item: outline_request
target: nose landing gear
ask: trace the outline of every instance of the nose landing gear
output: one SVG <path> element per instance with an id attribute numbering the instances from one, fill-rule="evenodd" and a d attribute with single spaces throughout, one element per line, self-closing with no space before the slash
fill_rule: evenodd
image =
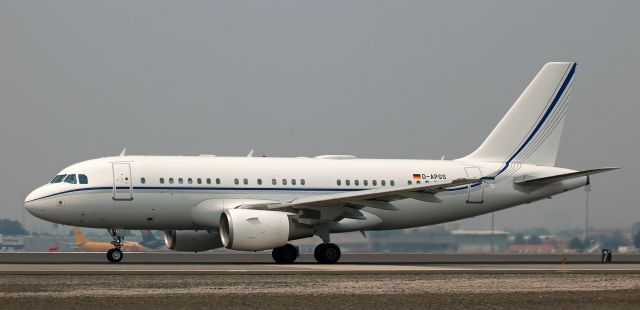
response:
<path id="1" fill-rule="evenodd" d="M 107 251 L 106 255 L 109 262 L 113 263 L 117 263 L 121 261 L 123 257 L 123 253 L 121 249 L 124 241 L 124 229 L 108 229 L 109 233 L 114 240 L 110 243 L 115 247 Z"/>

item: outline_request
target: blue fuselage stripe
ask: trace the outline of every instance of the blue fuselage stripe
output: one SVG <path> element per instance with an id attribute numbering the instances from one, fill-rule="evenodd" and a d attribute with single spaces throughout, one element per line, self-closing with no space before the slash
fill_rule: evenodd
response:
<path id="1" fill-rule="evenodd" d="M 346 192 L 366 190 L 371 188 L 350 189 L 344 188 L 274 188 L 264 187 L 266 188 L 258 187 L 166 187 L 144 186 L 135 186 L 130 189 L 137 190 L 156 190 L 179 191 L 285 191 L 298 192 L 302 191 L 307 192 Z M 89 187 L 87 188 L 81 188 L 59 192 L 30 200 L 24 202 L 30 202 L 73 192 L 91 191 L 98 190 L 113 190 L 113 187 Z M 117 187 L 116 190 L 129 190 L 131 187 Z"/>

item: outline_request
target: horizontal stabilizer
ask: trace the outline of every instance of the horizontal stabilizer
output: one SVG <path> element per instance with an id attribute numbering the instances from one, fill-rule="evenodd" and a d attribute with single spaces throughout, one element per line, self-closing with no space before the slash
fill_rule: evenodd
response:
<path id="1" fill-rule="evenodd" d="M 538 178 L 533 178 L 529 176 L 523 176 L 519 178 L 514 178 L 514 183 L 519 185 L 532 184 L 548 184 L 570 179 L 576 178 L 609 171 L 619 169 L 618 167 L 607 167 L 601 168 L 588 170 L 569 173 L 551 176 Z"/>

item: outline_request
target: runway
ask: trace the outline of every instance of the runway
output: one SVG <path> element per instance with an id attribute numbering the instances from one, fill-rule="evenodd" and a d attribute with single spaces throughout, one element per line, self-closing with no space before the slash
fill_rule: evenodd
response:
<path id="1" fill-rule="evenodd" d="M 269 254 L 225 254 L 161 253 L 154 253 L 126 253 L 123 262 L 116 264 L 106 262 L 104 253 L 0 253 L 0 274 L 9 275 L 29 274 L 107 275 L 113 274 L 166 275 L 180 275 L 253 274 L 257 275 L 272 274 L 294 275 L 299 274 L 511 274 L 519 273 L 532 274 L 566 273 L 615 274 L 613 273 L 640 274 L 640 254 L 620 254 L 614 256 L 614 263 L 600 263 L 600 254 L 409 254 L 344 254 L 340 263 L 331 265 L 316 264 L 311 254 L 302 254 L 295 264 L 274 264 Z"/>
<path id="2" fill-rule="evenodd" d="M 588 254 L 564 255 L 532 254 L 357 254 L 345 253 L 340 263 L 332 265 L 316 264 L 311 254 L 302 254 L 297 263 L 288 265 L 273 264 L 269 254 L 198 253 L 150 253 L 125 253 L 125 261 L 115 264 L 106 262 L 104 253 L 0 253 L 0 303 L 4 309 L 120 309 L 124 308 L 147 309 L 201 309 L 222 308 L 245 309 L 373 309 L 441 309 L 588 308 L 636 309 L 640 301 L 640 255 L 614 255 L 614 264 L 600 264 L 600 255 Z"/>

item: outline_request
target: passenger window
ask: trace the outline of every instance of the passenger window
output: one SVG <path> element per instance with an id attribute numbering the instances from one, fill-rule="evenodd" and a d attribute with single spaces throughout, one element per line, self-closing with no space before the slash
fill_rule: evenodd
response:
<path id="1" fill-rule="evenodd" d="M 202 184 L 202 179 L 201 178 L 197 178 L 197 184 Z"/>
<path id="2" fill-rule="evenodd" d="M 183 184 L 183 179 L 181 178 L 179 178 L 178 181 L 179 184 Z"/>
<path id="3" fill-rule="evenodd" d="M 282 179 L 282 183 L 283 185 L 287 185 L 287 180 L 286 179 Z"/>
<path id="4" fill-rule="evenodd" d="M 211 179 L 209 178 L 206 179 L 206 184 L 211 184 Z"/>
<path id="5" fill-rule="evenodd" d="M 345 183 L 345 185 L 349 186 L 350 184 L 350 180 L 346 180 Z"/>
<path id="6" fill-rule="evenodd" d="M 174 183 L 174 179 L 173 178 L 169 178 L 169 184 L 173 184 Z"/>
<path id="7" fill-rule="evenodd" d="M 234 184 L 238 185 L 239 183 L 239 179 L 237 178 L 234 179 Z"/>
<path id="8" fill-rule="evenodd" d="M 220 178 L 216 178 L 216 184 L 221 184 L 221 182 Z"/>
<path id="9" fill-rule="evenodd" d="M 291 182 L 292 185 L 296 185 L 296 179 L 292 179 Z"/>
<path id="10" fill-rule="evenodd" d="M 50 183 L 58 183 L 62 182 L 66 175 L 58 175 L 56 176 L 52 179 Z"/>
<path id="11" fill-rule="evenodd" d="M 355 186 L 359 186 L 359 180 L 354 180 L 354 184 Z"/>
<path id="12" fill-rule="evenodd" d="M 88 177 L 84 174 L 80 174 L 78 175 L 79 179 L 79 183 L 82 184 L 88 184 Z"/>
<path id="13" fill-rule="evenodd" d="M 408 185 L 412 185 L 412 181 L 410 180 L 408 180 Z"/>
<path id="14" fill-rule="evenodd" d="M 160 178 L 159 180 L 160 184 L 164 184 L 164 178 Z"/>
<path id="15" fill-rule="evenodd" d="M 188 178 L 187 182 L 188 184 L 192 184 L 193 182 L 192 178 Z"/>
<path id="16" fill-rule="evenodd" d="M 305 179 L 301 179 L 300 183 L 301 181 L 301 185 L 305 186 L 304 185 L 306 184 Z"/>
<path id="17" fill-rule="evenodd" d="M 257 183 L 258 185 L 262 185 L 262 179 L 257 179 Z"/>
<path id="18" fill-rule="evenodd" d="M 272 179 L 272 185 L 277 185 L 277 180 L 276 179 Z"/>
<path id="19" fill-rule="evenodd" d="M 248 179 L 244 178 L 246 179 L 243 179 L 243 183 L 244 185 L 248 185 Z"/>
<path id="20" fill-rule="evenodd" d="M 78 183 L 77 182 L 76 179 L 76 175 L 74 174 L 69 174 L 64 180 L 65 183 L 74 184 Z"/>
<path id="21" fill-rule="evenodd" d="M 372 184 L 373 186 L 377 186 L 377 181 L 376 180 L 372 180 Z"/>
<path id="22" fill-rule="evenodd" d="M 140 180 L 141 184 L 145 184 L 146 182 L 146 180 L 143 176 Z M 82 175 L 79 175 L 80 182 L 81 184 L 85 184 L 87 183 L 82 183 Z"/>
<path id="23" fill-rule="evenodd" d="M 363 184 L 364 186 L 368 186 L 368 180 L 363 180 Z"/>
<path id="24" fill-rule="evenodd" d="M 417 184 L 421 184 L 421 181 L 417 180 L 416 183 Z"/>
<path id="25" fill-rule="evenodd" d="M 395 186 L 395 184 L 394 180 L 391 180 L 390 183 L 391 186 Z"/>
<path id="26" fill-rule="evenodd" d="M 336 182 L 339 187 L 341 185 L 341 181 L 339 178 Z"/>
<path id="27" fill-rule="evenodd" d="M 381 184 L 382 186 L 386 186 L 386 180 L 381 180 Z"/>

